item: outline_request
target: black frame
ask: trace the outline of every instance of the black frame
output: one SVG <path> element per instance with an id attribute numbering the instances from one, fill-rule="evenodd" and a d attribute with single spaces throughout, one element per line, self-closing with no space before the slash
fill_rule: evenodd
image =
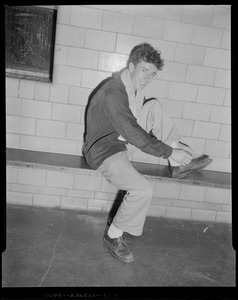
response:
<path id="1" fill-rule="evenodd" d="M 55 44 L 57 9 L 33 6 L 9 6 L 5 5 L 5 60 L 6 76 L 11 77 L 48 82 L 52 82 L 53 72 L 53 67 Z"/>

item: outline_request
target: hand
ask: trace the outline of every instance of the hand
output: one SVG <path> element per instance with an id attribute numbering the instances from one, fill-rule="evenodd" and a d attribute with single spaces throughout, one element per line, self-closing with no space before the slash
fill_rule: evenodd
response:
<path id="1" fill-rule="evenodd" d="M 184 166 L 185 166 L 190 163 L 192 159 L 192 155 L 186 151 L 182 149 L 177 148 L 173 148 L 173 151 L 170 157 L 176 162 Z"/>

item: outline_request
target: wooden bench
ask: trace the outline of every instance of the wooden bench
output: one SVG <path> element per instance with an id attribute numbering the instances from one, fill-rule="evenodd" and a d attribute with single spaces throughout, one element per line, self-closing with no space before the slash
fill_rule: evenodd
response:
<path id="1" fill-rule="evenodd" d="M 43 201 L 43 195 L 51 195 L 48 199 L 48 203 L 50 202 L 63 208 L 88 209 L 109 210 L 118 191 L 115 187 L 108 183 L 102 178 L 100 173 L 91 169 L 86 163 L 82 156 L 71 155 L 16 149 L 7 149 L 6 154 L 7 166 L 11 176 L 7 177 L 9 199 L 9 203 L 14 202 L 14 195 L 19 198 L 19 193 L 23 193 L 22 197 L 31 193 L 31 200 L 28 200 L 29 204 L 34 205 Z M 231 222 L 231 173 L 204 170 L 199 173 L 189 174 L 186 178 L 178 179 L 171 178 L 168 166 L 157 165 L 145 163 L 133 162 L 134 167 L 142 174 L 152 181 L 155 187 L 155 194 L 148 214 L 169 217 L 204 220 L 211 221 Z M 38 170 L 38 174 L 43 175 L 39 170 L 44 170 L 44 176 L 39 183 L 29 175 L 29 183 L 27 180 L 28 172 L 23 173 L 22 169 L 32 170 L 32 176 L 34 176 L 33 170 Z M 64 173 L 67 180 L 58 183 L 51 178 L 52 171 L 61 181 Z M 79 202 L 83 200 L 84 204 L 77 206 L 77 198 Z M 60 205 L 64 202 L 70 205 Z M 17 169 L 21 169 L 18 173 Z"/>

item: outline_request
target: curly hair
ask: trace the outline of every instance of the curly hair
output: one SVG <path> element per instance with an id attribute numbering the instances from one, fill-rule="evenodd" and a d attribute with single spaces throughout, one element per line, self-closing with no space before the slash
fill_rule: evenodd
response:
<path id="1" fill-rule="evenodd" d="M 162 70 L 162 69 L 164 65 L 164 61 L 161 57 L 161 52 L 152 47 L 150 44 L 146 43 L 143 43 L 136 46 L 131 50 L 128 61 L 127 62 L 127 66 L 128 68 L 131 61 L 134 65 L 135 65 L 142 61 L 153 64 L 158 70 Z"/>

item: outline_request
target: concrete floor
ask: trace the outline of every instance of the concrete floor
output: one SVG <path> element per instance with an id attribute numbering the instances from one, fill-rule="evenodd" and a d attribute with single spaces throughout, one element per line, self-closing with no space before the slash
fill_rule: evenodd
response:
<path id="1" fill-rule="evenodd" d="M 6 221 L 7 231 L 7 247 L 2 256 L 2 287 L 117 287 L 150 286 L 185 286 L 189 287 L 204 286 L 222 286 L 235 287 L 235 252 L 232 247 L 231 226 L 227 224 L 197 222 L 147 217 L 142 237 L 126 236 L 128 244 L 135 257 L 135 262 L 128 264 L 121 262 L 112 257 L 103 244 L 102 238 L 106 223 L 107 213 L 95 213 L 58 210 L 54 209 L 9 205 L 7 209 Z"/>

